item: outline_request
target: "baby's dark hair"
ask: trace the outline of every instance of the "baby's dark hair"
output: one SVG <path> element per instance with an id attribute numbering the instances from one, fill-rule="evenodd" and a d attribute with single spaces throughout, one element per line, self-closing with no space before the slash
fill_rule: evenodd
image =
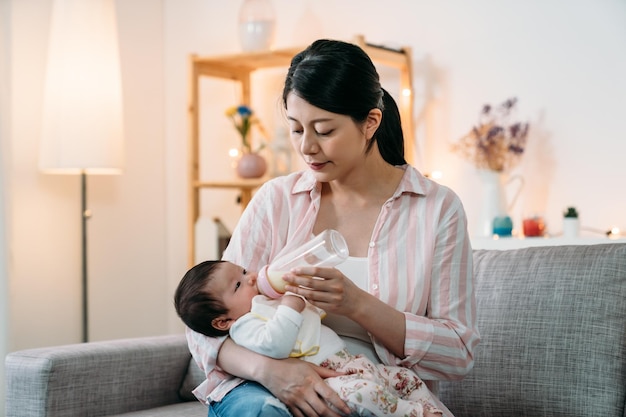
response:
<path id="1" fill-rule="evenodd" d="M 214 337 L 223 336 L 228 334 L 228 330 L 219 330 L 213 327 L 211 323 L 214 319 L 228 312 L 228 310 L 220 299 L 207 292 L 206 287 L 214 276 L 216 268 L 225 261 L 218 260 L 216 261 L 205 261 L 198 264 L 188 270 L 179 283 L 174 296 L 174 303 L 177 314 L 190 329 L 210 337 Z"/>

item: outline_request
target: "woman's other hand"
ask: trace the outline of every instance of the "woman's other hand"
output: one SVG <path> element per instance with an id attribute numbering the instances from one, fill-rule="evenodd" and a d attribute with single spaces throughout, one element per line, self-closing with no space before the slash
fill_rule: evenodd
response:
<path id="1" fill-rule="evenodd" d="M 343 375 L 332 370 L 314 365 L 298 359 L 285 359 L 283 360 L 274 360 L 271 366 L 271 372 L 266 372 L 261 383 L 280 400 L 287 406 L 295 417 L 337 417 L 350 414 L 350 410 L 334 391 L 322 379 Z M 329 407 L 329 403 L 333 405 L 339 413 Z"/>

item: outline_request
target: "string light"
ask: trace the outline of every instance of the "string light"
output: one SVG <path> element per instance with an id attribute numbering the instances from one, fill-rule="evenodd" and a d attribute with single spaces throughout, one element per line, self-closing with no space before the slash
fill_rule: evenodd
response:
<path id="1" fill-rule="evenodd" d="M 617 239 L 621 237 L 620 229 L 617 227 L 612 227 L 607 233 L 608 238 L 613 239 Z"/>
<path id="2" fill-rule="evenodd" d="M 607 230 L 585 227 L 581 227 L 581 230 L 587 231 L 593 233 L 601 234 L 606 236 L 611 239 L 618 239 L 624 237 L 626 237 L 626 234 L 622 234 L 622 233 L 619 227 L 615 226 L 614 226 Z"/>
<path id="3" fill-rule="evenodd" d="M 435 170 L 431 172 L 429 176 L 431 176 L 429 177 L 435 180 L 438 180 L 443 178 L 443 172 L 441 171 Z"/>

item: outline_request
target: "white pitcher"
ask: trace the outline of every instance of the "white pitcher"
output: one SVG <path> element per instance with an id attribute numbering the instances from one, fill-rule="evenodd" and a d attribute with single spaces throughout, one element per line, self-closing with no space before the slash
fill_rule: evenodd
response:
<path id="1" fill-rule="evenodd" d="M 493 222 L 494 218 L 508 216 L 522 190 L 524 183 L 522 176 L 516 175 L 509 177 L 504 173 L 490 170 L 478 170 L 481 179 L 483 188 L 483 197 L 481 210 L 477 230 L 478 237 L 491 237 L 493 234 Z M 519 183 L 509 202 L 507 201 L 506 188 L 515 182 Z"/>

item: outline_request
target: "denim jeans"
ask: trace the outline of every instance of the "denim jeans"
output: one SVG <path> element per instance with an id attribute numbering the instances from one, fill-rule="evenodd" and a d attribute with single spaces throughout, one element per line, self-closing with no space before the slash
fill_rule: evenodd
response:
<path id="1" fill-rule="evenodd" d="M 283 403 L 282 403 L 261 385 L 255 382 L 245 382 L 232 390 L 218 402 L 212 402 L 209 407 L 208 417 L 291 417 L 291 414 Z"/>

